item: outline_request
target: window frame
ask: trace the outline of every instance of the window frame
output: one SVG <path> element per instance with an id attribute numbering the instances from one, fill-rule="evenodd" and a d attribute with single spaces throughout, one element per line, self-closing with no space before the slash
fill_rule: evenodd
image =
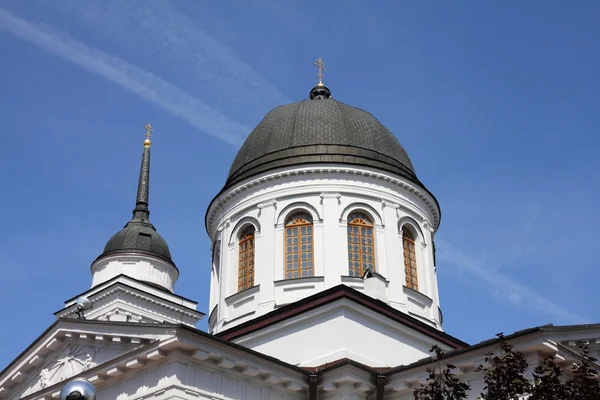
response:
<path id="1" fill-rule="evenodd" d="M 349 213 L 347 220 L 347 239 L 348 271 L 350 277 L 362 277 L 368 268 L 373 271 L 377 271 L 375 233 L 375 224 L 371 215 L 363 211 L 357 210 Z M 357 275 L 356 267 L 350 264 L 358 261 L 359 266 Z M 358 245 L 358 251 L 349 249 L 351 245 Z M 364 250 L 364 246 L 371 247 L 372 251 L 370 252 Z M 358 259 L 351 257 L 351 254 L 358 254 Z M 370 235 L 363 235 L 363 229 L 366 233 L 370 231 Z M 369 262 L 368 257 L 370 254 L 372 257 L 372 262 Z M 353 232 L 354 228 L 358 228 L 356 234 Z M 351 236 L 358 239 L 350 241 Z M 372 243 L 367 242 L 370 237 Z M 362 221 L 355 222 L 358 218 Z M 367 243 L 363 243 L 365 238 Z M 365 255 L 367 258 L 365 261 Z"/>
<path id="2" fill-rule="evenodd" d="M 249 225 L 241 230 L 238 239 L 238 292 L 248 289 L 254 286 L 255 267 L 256 237 L 256 229 L 253 225 Z M 243 264 L 246 262 L 247 260 L 247 264 Z"/>
<path id="3" fill-rule="evenodd" d="M 415 291 L 419 291 L 419 281 L 417 249 L 417 235 L 409 228 L 404 224 L 401 229 L 404 268 L 405 276 L 405 286 Z M 413 255 L 412 260 L 410 256 L 411 252 Z"/>
<path id="4" fill-rule="evenodd" d="M 283 273 L 284 279 L 296 279 L 310 277 L 314 277 L 315 267 L 314 225 L 312 216 L 309 212 L 303 211 L 297 211 L 286 218 L 286 222 L 284 226 L 284 269 Z M 302 266 L 302 262 L 306 262 L 306 275 L 303 277 L 304 269 Z M 289 230 L 297 229 L 295 234 L 290 235 Z M 302 245 L 306 245 L 306 251 L 302 250 Z M 293 263 L 297 263 L 297 268 L 293 268 Z M 294 246 L 297 246 L 297 251 L 293 251 Z M 301 242 L 303 238 L 306 238 L 305 243 Z M 305 234 L 301 231 L 305 227 Z M 294 261 L 294 255 L 298 256 Z M 292 263 L 292 269 L 288 268 Z M 308 255 L 303 259 L 304 254 Z M 292 276 L 287 276 L 290 272 Z M 299 276 L 294 276 L 295 272 Z M 296 243 L 293 242 L 296 238 Z"/>

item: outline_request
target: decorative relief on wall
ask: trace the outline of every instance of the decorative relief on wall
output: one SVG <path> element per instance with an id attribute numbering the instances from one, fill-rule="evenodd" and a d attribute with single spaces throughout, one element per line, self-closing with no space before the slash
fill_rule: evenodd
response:
<path id="1" fill-rule="evenodd" d="M 41 371 L 39 375 L 39 381 L 41 388 L 45 388 L 96 366 L 95 358 L 100 349 L 93 346 L 74 344 L 70 344 L 55 356 L 53 360 L 48 363 Z"/>
<path id="2" fill-rule="evenodd" d="M 141 322 L 143 318 L 141 316 L 119 308 L 115 308 L 107 312 L 103 315 L 98 318 L 100 320 L 114 321 L 127 322 Z"/>
<path id="3" fill-rule="evenodd" d="M 270 200 L 268 201 L 267 201 L 257 204 L 257 208 L 261 209 L 273 206 L 274 207 L 276 207 L 277 203 L 277 201 L 275 200 Z"/>

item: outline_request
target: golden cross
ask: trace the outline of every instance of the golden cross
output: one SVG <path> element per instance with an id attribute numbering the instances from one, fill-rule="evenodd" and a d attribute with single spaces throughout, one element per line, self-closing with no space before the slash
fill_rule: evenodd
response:
<path id="1" fill-rule="evenodd" d="M 322 80 L 323 78 L 323 72 L 327 70 L 326 69 L 324 66 L 324 64 L 321 58 L 318 58 L 314 63 L 314 65 L 318 67 L 318 72 L 317 77 L 319 78 L 319 82 L 318 84 L 319 86 L 323 86 Z"/>
<path id="2" fill-rule="evenodd" d="M 146 130 L 146 140 L 149 141 L 151 137 L 153 130 L 150 124 L 148 124 L 144 127 Z"/>

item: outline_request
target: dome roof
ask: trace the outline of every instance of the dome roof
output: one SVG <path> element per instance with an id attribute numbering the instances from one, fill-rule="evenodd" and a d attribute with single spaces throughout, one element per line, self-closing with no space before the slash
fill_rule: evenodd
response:
<path id="1" fill-rule="evenodd" d="M 275 169 L 305 164 L 322 163 L 348 164 L 372 167 L 394 173 L 419 183 L 409 157 L 394 135 L 371 114 L 361 109 L 350 106 L 325 96 L 276 107 L 266 115 L 245 141 L 234 160 L 229 173 L 225 188 L 254 175 Z"/>
<path id="2" fill-rule="evenodd" d="M 151 255 L 155 255 L 165 259 L 172 263 L 170 251 L 166 241 L 157 232 L 155 228 L 150 222 L 139 219 L 133 219 L 126 224 L 124 228 L 112 236 L 107 243 L 104 249 L 102 257 L 114 252 L 124 252 L 147 253 Z"/>

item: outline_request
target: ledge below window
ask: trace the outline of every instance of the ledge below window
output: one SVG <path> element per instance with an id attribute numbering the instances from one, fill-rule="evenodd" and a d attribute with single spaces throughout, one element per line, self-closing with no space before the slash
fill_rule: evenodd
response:
<path id="1" fill-rule="evenodd" d="M 429 297 L 418 291 L 403 285 L 403 291 L 408 297 L 412 302 L 423 308 L 429 308 L 432 306 L 433 300 Z"/>
<path id="2" fill-rule="evenodd" d="M 341 282 L 346 285 L 352 288 L 360 291 L 364 291 L 364 281 L 362 277 L 350 276 L 341 276 Z"/>
<path id="3" fill-rule="evenodd" d="M 312 277 L 285 279 L 274 282 L 275 296 L 275 303 L 277 307 L 294 302 L 324 290 L 324 276 L 314 276 Z"/>
<path id="4" fill-rule="evenodd" d="M 245 303 L 252 300 L 255 294 L 259 292 L 260 285 L 256 285 L 242 291 L 229 296 L 229 297 L 225 298 L 225 302 L 228 307 L 232 306 L 236 308 Z"/>
<path id="5" fill-rule="evenodd" d="M 275 287 L 283 286 L 296 283 L 299 284 L 311 283 L 320 282 L 324 282 L 324 277 L 322 276 L 312 276 L 310 277 L 292 278 L 279 280 L 274 282 Z"/>

